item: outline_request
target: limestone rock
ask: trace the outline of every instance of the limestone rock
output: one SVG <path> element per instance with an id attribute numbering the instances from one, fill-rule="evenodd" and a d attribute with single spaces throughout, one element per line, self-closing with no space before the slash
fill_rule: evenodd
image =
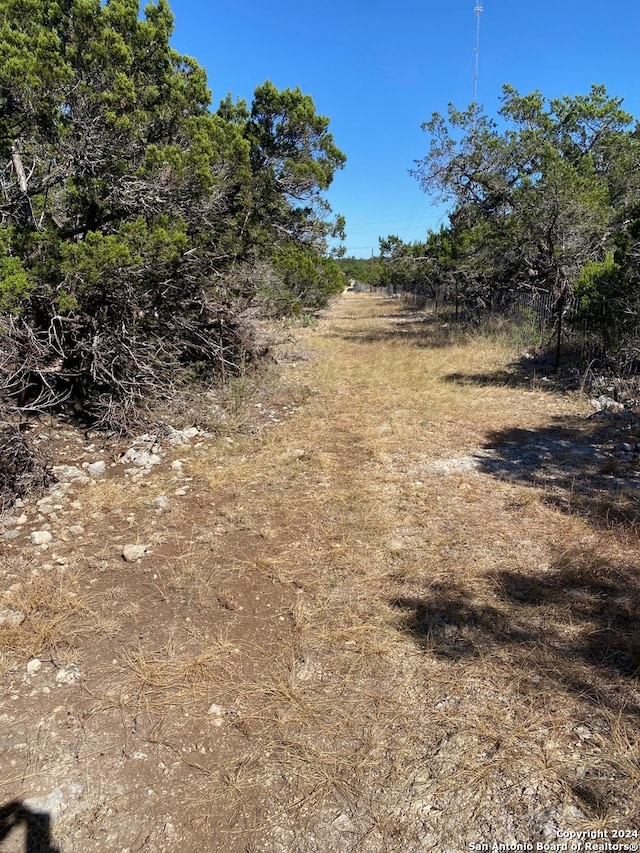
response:
<path id="1" fill-rule="evenodd" d="M 123 557 L 126 562 L 133 563 L 142 559 L 146 554 L 148 546 L 143 544 L 126 544 L 123 549 Z"/>
<path id="2" fill-rule="evenodd" d="M 62 465 L 58 466 L 54 466 L 52 470 L 54 475 L 59 482 L 66 483 L 87 483 L 89 480 L 89 476 L 82 470 L 76 466 L 70 465 Z"/>
<path id="3" fill-rule="evenodd" d="M 49 531 L 45 530 L 41 530 L 39 531 L 33 531 L 30 535 L 30 539 L 33 544 L 38 546 L 41 545 L 45 545 L 49 544 L 52 540 L 52 535 Z"/>
<path id="4" fill-rule="evenodd" d="M 106 465 L 103 460 L 99 460 L 89 464 L 86 469 L 89 476 L 94 477 L 100 477 L 106 475 Z"/>
<path id="5" fill-rule="evenodd" d="M 0 626 L 4 625 L 12 627 L 17 627 L 25 621 L 26 615 L 24 612 L 15 610 L 11 608 L 0 608 Z"/>
<path id="6" fill-rule="evenodd" d="M 59 670 L 56 675 L 55 681 L 60 684 L 74 684 L 80 680 L 81 674 L 79 667 L 76 664 L 72 663 L 67 666 Z"/>

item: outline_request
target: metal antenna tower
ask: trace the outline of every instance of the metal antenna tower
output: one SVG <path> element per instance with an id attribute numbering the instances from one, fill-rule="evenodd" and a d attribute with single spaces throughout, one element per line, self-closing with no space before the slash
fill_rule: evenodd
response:
<path id="1" fill-rule="evenodd" d="M 479 1 L 475 6 L 474 11 L 476 18 L 476 34 L 474 52 L 474 64 L 473 87 L 473 102 L 474 106 L 477 102 L 477 93 L 478 73 L 479 61 L 480 39 L 480 19 L 483 7 Z"/>

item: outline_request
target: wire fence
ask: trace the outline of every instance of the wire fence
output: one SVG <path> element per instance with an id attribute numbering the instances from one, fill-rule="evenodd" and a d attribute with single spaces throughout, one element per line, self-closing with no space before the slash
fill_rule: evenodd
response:
<path id="1" fill-rule="evenodd" d="M 554 293 L 543 290 L 527 290 L 503 292 L 491 299 L 470 300 L 456 297 L 452 293 L 410 296 L 414 305 L 447 315 L 447 319 L 477 325 L 489 324 L 497 319 L 505 319 L 519 327 L 521 340 L 525 341 L 528 348 L 539 354 L 546 353 L 559 365 L 582 367 L 592 364 L 610 369 L 623 376 L 640 374 L 640 316 L 626 307 L 611 301 L 585 307 L 578 298 L 571 296 L 560 298 Z M 379 292 L 393 295 L 386 287 Z"/>
<path id="2" fill-rule="evenodd" d="M 640 318 L 635 312 L 625 311 L 624 307 L 615 303 L 603 302 L 585 307 L 577 297 L 569 296 L 559 299 L 555 294 L 543 291 L 514 292 L 512 302 L 508 305 L 506 314 L 516 321 L 533 327 L 539 335 L 539 347 L 555 351 L 556 356 L 562 363 L 578 366 L 595 362 L 615 368 L 616 372 L 623 375 L 637 374 L 640 370 Z"/>

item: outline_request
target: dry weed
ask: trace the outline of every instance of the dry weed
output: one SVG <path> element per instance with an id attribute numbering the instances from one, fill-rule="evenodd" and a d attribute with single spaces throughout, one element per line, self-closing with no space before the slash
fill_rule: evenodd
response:
<path id="1" fill-rule="evenodd" d="M 640 554 L 633 538 L 593 525 L 588 516 L 562 512 L 546 484 L 513 482 L 475 466 L 429 468 L 429 463 L 472 458 L 497 428 L 544 429 L 554 416 L 576 417 L 584 402 L 518 382 L 506 366 L 509 356 L 502 337 L 472 338 L 429 318 L 407 316 L 395 302 L 356 296 L 342 301 L 321 327 L 303 332 L 313 358 L 296 364 L 290 388 L 306 388 L 304 406 L 285 422 L 191 452 L 184 466 L 206 486 L 211 506 L 201 531 L 191 520 L 185 537 L 167 534 L 155 558 L 156 601 L 188 607 L 190 621 L 163 641 L 155 635 L 125 646 L 105 676 L 100 707 L 117 709 L 125 719 L 148 719 L 147 740 L 174 753 L 194 773 L 183 802 L 205 834 L 215 832 L 202 814 L 221 815 L 225 827 L 211 844 L 224 851 L 414 853 L 468 850 L 471 842 L 534 843 L 557 839 L 557 830 L 630 825 L 640 811 L 637 718 L 640 708 L 637 626 Z M 224 707 L 215 762 L 181 750 L 190 721 L 207 722 L 210 702 Z M 225 629 L 213 640 L 211 601 L 227 591 L 248 597 L 254 614 L 225 609 Z M 114 601 L 127 596 L 113 586 Z"/>

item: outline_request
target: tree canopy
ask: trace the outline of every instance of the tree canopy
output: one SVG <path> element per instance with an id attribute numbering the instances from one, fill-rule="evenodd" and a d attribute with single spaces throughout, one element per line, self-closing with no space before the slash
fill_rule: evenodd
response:
<path id="1" fill-rule="evenodd" d="M 455 298 L 480 309 L 507 300 L 516 290 L 529 289 L 551 294 L 560 313 L 569 295 L 580 300 L 583 316 L 595 317 L 594 306 L 602 308 L 593 324 L 606 351 L 622 344 L 631 320 L 636 324 L 640 305 L 638 221 L 640 206 L 640 132 L 631 115 L 622 108 L 622 99 L 609 96 L 604 86 L 593 86 L 588 94 L 547 100 L 539 91 L 524 95 L 505 85 L 498 117 L 490 118 L 475 104 L 463 112 L 450 105 L 446 118 L 436 112 L 423 126 L 429 140 L 429 150 L 411 171 L 425 191 L 435 199 L 451 203 L 450 223 L 438 233 L 431 233 L 423 244 L 383 244 L 395 275 L 412 289 L 455 291 Z M 408 263 L 411 256 L 422 256 L 422 267 Z"/>
<path id="2" fill-rule="evenodd" d="M 328 237 L 341 234 L 343 220 L 333 219 L 322 195 L 345 160 L 328 129 L 330 119 L 317 114 L 313 100 L 298 89 L 278 90 L 269 80 L 256 88 L 251 106 L 227 96 L 214 111 L 205 71 L 193 58 L 179 54 L 169 45 L 174 19 L 166 0 L 147 4 L 141 15 L 138 0 L 0 0 L 0 161 L 4 166 L 0 195 L 0 392 L 4 406 L 25 412 L 59 408 L 71 400 L 95 421 L 125 430 L 157 394 L 200 378 L 232 375 L 253 353 L 253 340 L 244 318 L 248 309 L 271 313 L 316 307 L 343 286 L 326 255 Z"/>

